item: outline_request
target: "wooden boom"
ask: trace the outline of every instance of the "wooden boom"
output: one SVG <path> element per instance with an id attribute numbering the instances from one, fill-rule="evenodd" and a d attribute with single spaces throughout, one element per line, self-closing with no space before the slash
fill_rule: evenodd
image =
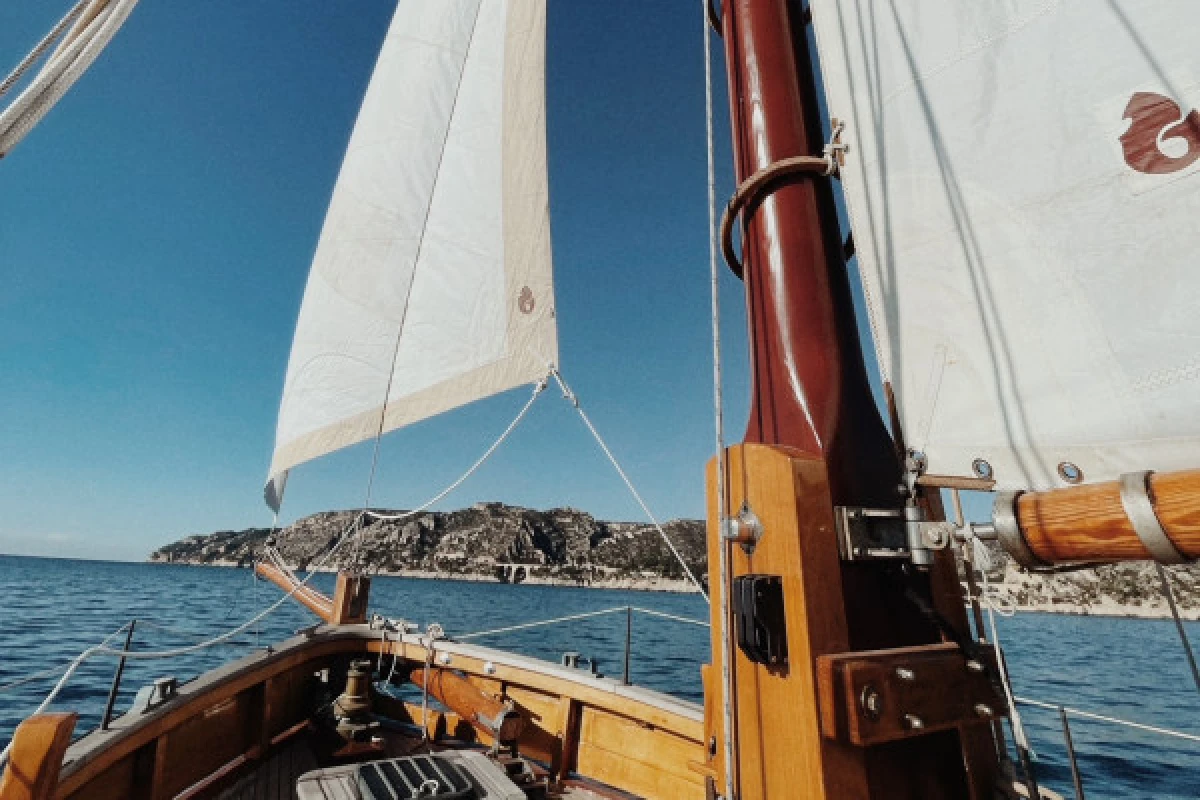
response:
<path id="1" fill-rule="evenodd" d="M 338 573 L 334 597 L 330 598 L 318 590 L 298 583 L 292 575 L 267 562 L 256 562 L 255 574 L 275 584 L 327 623 L 335 625 L 363 623 L 366 619 L 366 611 L 370 582 L 368 577 L 342 572 Z"/>
<path id="2" fill-rule="evenodd" d="M 479 729 L 500 742 L 513 742 L 519 738 L 525 726 L 525 718 L 511 706 L 497 699 L 458 674 L 441 668 L 434 668 L 429 671 L 428 681 L 424 669 L 413 669 L 409 679 L 416 685 L 424 689 L 439 702 Z"/>
<path id="3" fill-rule="evenodd" d="M 1200 469 L 1170 473 L 1130 473 L 1117 481 L 1039 492 L 998 494 L 995 517 L 998 538 L 1012 556 L 1025 566 L 1041 566 L 1074 562 L 1155 560 L 1165 563 L 1180 563 L 1200 558 Z"/>

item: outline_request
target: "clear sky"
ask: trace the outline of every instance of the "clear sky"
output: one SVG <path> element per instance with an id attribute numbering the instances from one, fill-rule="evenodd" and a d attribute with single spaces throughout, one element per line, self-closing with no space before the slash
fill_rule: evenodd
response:
<path id="1" fill-rule="evenodd" d="M 292 332 L 317 235 L 366 82 L 395 4 L 390 0 L 323 3 L 276 0 L 208 0 L 202 3 L 145 2 L 74 90 L 0 166 L 0 552 L 135 560 L 185 534 L 271 524 L 261 496 Z M 551 203 L 562 370 L 657 515 L 703 517 L 703 469 L 713 445 L 700 2 L 667 2 L 552 0 L 549 5 L 548 84 Z M 506 446 L 441 508 L 491 499 L 536 507 L 568 505 L 616 520 L 642 516 L 566 402 L 549 392 Z M 521 389 L 392 434 L 385 439 L 373 504 L 411 508 L 457 477 L 504 428 L 528 396 Z M 281 522 L 319 510 L 361 506 L 371 454 L 366 444 L 292 471 Z M 746 349 L 740 284 L 722 268 L 729 439 L 739 439 L 746 420 Z M 0 70 L 13 66 L 69 3 L 0 3 Z M 723 68 L 716 60 L 719 193 L 722 204 L 732 188 Z"/>

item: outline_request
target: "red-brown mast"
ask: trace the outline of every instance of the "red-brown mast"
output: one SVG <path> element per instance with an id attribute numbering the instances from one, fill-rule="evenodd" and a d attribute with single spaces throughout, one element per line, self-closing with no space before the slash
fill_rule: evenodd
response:
<path id="1" fill-rule="evenodd" d="M 964 654 L 940 642 L 948 635 L 960 640 L 967 625 L 951 554 L 943 550 L 927 572 L 895 561 L 845 561 L 838 555 L 837 507 L 895 511 L 906 503 L 900 460 L 870 391 L 858 334 L 830 179 L 809 173 L 778 182 L 743 212 L 743 253 L 752 364 L 751 414 L 744 444 L 728 448 L 724 492 L 716 492 L 717 469 L 710 465 L 709 546 L 710 580 L 732 604 L 739 643 L 732 648 L 730 692 L 716 680 L 726 656 L 720 606 L 713 604 L 713 668 L 705 670 L 706 734 L 712 744 L 707 762 L 714 790 L 724 790 L 727 776 L 716 743 L 726 740 L 721 702 L 730 693 L 734 728 L 733 793 L 738 800 L 785 796 L 811 800 L 900 798 L 930 800 L 989 797 L 994 756 L 989 729 L 949 706 L 966 698 L 951 690 L 942 697 L 924 682 L 932 672 L 923 666 L 915 680 L 941 713 L 957 727 L 926 734 L 918 715 L 884 707 L 880 719 L 917 718 L 915 726 L 872 739 L 845 732 L 844 723 L 873 715 L 853 692 L 843 693 L 842 670 L 848 662 L 878 666 L 886 684 L 914 658 L 957 676 L 968 671 Z M 739 184 L 786 158 L 820 156 L 826 140 L 810 51 L 808 13 L 797 0 L 726 0 L 720 18 L 726 53 L 736 173 Z M 728 547 L 721 516 L 738 516 L 737 534 L 746 547 Z M 731 586 L 722 586 L 716 564 L 727 556 Z M 937 493 L 921 502 L 937 506 Z"/>
<path id="2" fill-rule="evenodd" d="M 788 446 L 827 459 L 835 499 L 840 503 L 895 503 L 900 471 L 891 441 L 873 401 L 860 348 L 832 193 L 826 180 L 809 176 L 782 186 L 746 212 L 743 246 L 751 348 L 752 378 L 751 413 L 745 441 Z M 785 0 L 730 0 L 723 16 L 737 180 L 741 182 L 782 158 L 821 154 L 824 138 L 803 24 L 793 42 L 789 5 Z"/>

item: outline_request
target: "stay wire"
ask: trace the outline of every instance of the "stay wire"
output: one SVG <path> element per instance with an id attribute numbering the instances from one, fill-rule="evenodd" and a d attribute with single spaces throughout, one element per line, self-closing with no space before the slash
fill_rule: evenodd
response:
<path id="1" fill-rule="evenodd" d="M 551 373 L 568 401 L 572 404 L 582 420 L 634 498 L 653 525 L 690 580 L 707 603 L 709 596 L 684 559 L 658 520 L 648 506 L 580 404 L 577 396 L 566 383 L 558 369 L 554 368 Z"/>

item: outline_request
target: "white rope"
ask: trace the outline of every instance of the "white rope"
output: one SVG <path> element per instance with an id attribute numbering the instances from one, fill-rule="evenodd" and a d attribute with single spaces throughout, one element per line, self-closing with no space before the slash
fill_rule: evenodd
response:
<path id="1" fill-rule="evenodd" d="M 657 519 L 651 511 L 581 406 L 576 395 L 565 382 L 557 368 L 550 370 L 566 398 L 571 402 L 582 420 L 641 508 L 657 530 L 670 551 L 682 567 L 686 575 L 707 602 L 709 597 Z"/>
<path id="2" fill-rule="evenodd" d="M 50 35 L 57 39 L 71 19 L 78 17 L 78 22 L 65 41 L 11 104 L 0 112 L 0 158 L 5 155 L 38 123 L 81 76 L 115 35 L 136 5 L 137 0 L 93 0 L 84 8 L 71 10 Z M 5 92 L 41 57 L 51 42 L 44 39 L 3 83 Z"/>
<path id="3" fill-rule="evenodd" d="M 1022 704 L 1055 711 L 1060 709 L 1066 713 L 1085 719 L 1114 724 L 1166 736 L 1178 738 L 1194 742 L 1200 742 L 1200 735 L 1196 735 L 1108 716 L 1093 713 L 1069 707 L 1056 705 L 1016 696 L 1016 701 Z"/>
<path id="4" fill-rule="evenodd" d="M 18 65 L 0 84 L 0 97 L 6 94 L 24 75 L 49 49 L 62 35 L 92 0 L 80 0 L 27 55 Z"/>
<path id="5" fill-rule="evenodd" d="M 55 668 L 51 671 L 56 671 L 64 666 L 66 670 L 53 689 L 38 707 L 30 716 L 35 716 L 42 713 L 48 708 L 67 681 L 83 662 L 82 655 L 67 664 Z M 128 629 L 130 623 L 126 623 L 103 639 L 100 645 L 96 646 L 93 650 L 102 647 Z M 15 735 L 0 753 L 0 768 L 4 765 L 9 755 L 15 740 Z M 46 671 L 26 677 L 27 678 L 5 686 L 3 690 L 9 689 L 46 675 Z"/>
<path id="6" fill-rule="evenodd" d="M 720 621 L 722 700 L 725 736 L 723 744 L 725 771 L 725 797 L 730 800 L 734 797 L 735 778 L 734 774 L 736 729 L 733 709 L 734 685 L 732 674 L 733 653 L 730 618 L 729 542 L 725 534 L 728 526 L 726 491 L 727 468 L 723 422 L 723 407 L 719 278 L 720 274 L 715 165 L 714 103 L 710 8 L 710 0 L 700 0 L 703 34 L 706 128 L 708 232 L 713 362 L 713 381 L 717 506 L 719 603 Z"/>
<path id="7" fill-rule="evenodd" d="M 694 619 L 632 606 L 621 606 L 589 612 L 585 612 L 549 619 L 475 632 L 455 637 L 455 641 L 463 641 L 505 633 L 558 624 L 606 615 L 631 611 L 675 621 L 709 628 L 709 623 Z"/>
<path id="8" fill-rule="evenodd" d="M 518 414 L 503 432 L 469 469 L 461 477 L 417 508 L 403 513 L 391 515 L 378 513 L 368 509 L 363 511 L 363 516 L 379 521 L 395 521 L 407 519 L 427 510 L 458 488 L 478 470 L 507 439 L 525 417 L 542 391 L 547 387 L 549 375 L 534 385 L 532 395 Z"/>
<path id="9" fill-rule="evenodd" d="M 299 581 L 277 601 L 252 618 L 225 633 L 185 647 L 156 651 L 141 650 L 135 651 L 111 648 L 107 644 L 111 636 L 99 645 L 88 648 L 67 665 L 66 672 L 34 713 L 39 714 L 54 700 L 80 665 L 93 656 L 102 655 L 144 660 L 173 658 L 186 655 L 222 644 L 251 628 L 277 610 L 295 594 L 306 586 L 324 565 L 349 541 L 358 537 L 362 531 L 359 522 L 368 514 L 377 519 L 403 519 L 426 510 L 459 486 L 478 469 L 511 433 L 528 412 L 537 396 L 546 388 L 548 377 L 536 384 L 531 397 L 514 420 L 480 458 L 458 480 L 413 511 L 398 515 L 377 515 L 368 511 L 360 512 L 338 536 L 334 544 L 309 570 L 308 576 Z M 7 748 L 0 756 L 0 765 L 7 755 Z"/>
<path id="10" fill-rule="evenodd" d="M 995 619 L 997 602 L 992 595 L 987 566 L 991 565 L 990 554 L 981 540 L 968 534 L 968 542 L 974 549 L 976 563 L 980 565 L 983 586 L 982 599 L 986 608 L 991 641 L 996 653 L 996 659 L 1010 715 L 1010 722 L 1017 745 L 1032 756 L 1034 752 L 1027 737 L 1017 706 L 1006 665 Z M 965 529 L 970 530 L 969 524 Z"/>
<path id="11" fill-rule="evenodd" d="M 557 624 L 626 611 L 626 607 L 622 606 L 597 611 L 580 613 L 547 620 L 537 621 L 481 631 L 454 637 L 458 641 L 466 641 L 472 639 Z"/>

